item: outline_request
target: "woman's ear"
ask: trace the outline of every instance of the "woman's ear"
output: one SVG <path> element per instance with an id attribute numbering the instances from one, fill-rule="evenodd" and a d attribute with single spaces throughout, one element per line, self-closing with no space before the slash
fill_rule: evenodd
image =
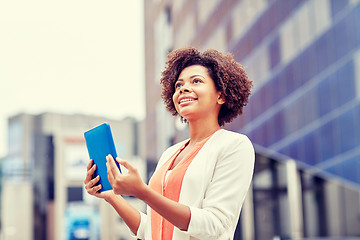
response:
<path id="1" fill-rule="evenodd" d="M 222 104 L 221 105 L 225 103 L 225 99 L 222 93 L 219 93 L 218 99 L 217 100 L 218 104 Z"/>

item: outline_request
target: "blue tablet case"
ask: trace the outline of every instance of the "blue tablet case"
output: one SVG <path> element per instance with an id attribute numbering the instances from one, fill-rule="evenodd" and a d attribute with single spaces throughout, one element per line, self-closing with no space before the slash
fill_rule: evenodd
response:
<path id="1" fill-rule="evenodd" d="M 99 192 L 110 190 L 112 190 L 112 186 L 110 184 L 107 175 L 106 156 L 110 154 L 113 156 L 114 160 L 117 156 L 116 150 L 110 126 L 107 122 L 100 125 L 89 130 L 84 133 L 84 135 L 90 159 L 92 159 L 97 166 L 97 168 L 94 173 L 94 178 L 100 175 L 100 179 L 98 183 L 102 185 L 102 187 Z M 116 160 L 115 161 L 116 165 L 120 170 L 120 167 Z"/>

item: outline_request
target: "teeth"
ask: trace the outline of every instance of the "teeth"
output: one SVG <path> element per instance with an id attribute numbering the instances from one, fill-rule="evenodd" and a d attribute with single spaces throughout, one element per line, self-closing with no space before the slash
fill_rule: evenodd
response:
<path id="1" fill-rule="evenodd" d="M 180 103 L 188 102 L 193 101 L 195 100 L 193 99 L 188 98 L 180 100 Z"/>

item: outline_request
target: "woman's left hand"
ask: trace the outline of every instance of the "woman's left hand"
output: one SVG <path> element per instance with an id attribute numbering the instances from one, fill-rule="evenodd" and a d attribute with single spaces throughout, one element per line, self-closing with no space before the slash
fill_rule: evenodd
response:
<path id="1" fill-rule="evenodd" d="M 111 155 L 106 156 L 107 162 L 107 172 L 109 181 L 112 187 L 115 194 L 123 195 L 127 195 L 136 197 L 140 196 L 146 186 L 146 185 L 142 180 L 136 168 L 128 162 L 117 157 L 116 160 L 119 164 L 123 166 L 128 170 L 128 174 L 122 174 L 116 166 L 115 161 Z"/>

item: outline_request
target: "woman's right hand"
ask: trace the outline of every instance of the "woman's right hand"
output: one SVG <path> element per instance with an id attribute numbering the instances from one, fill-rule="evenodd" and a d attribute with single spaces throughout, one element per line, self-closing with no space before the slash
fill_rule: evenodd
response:
<path id="1" fill-rule="evenodd" d="M 96 185 L 100 179 L 100 176 L 93 178 L 94 173 L 96 169 L 96 164 L 93 164 L 93 160 L 90 160 L 90 161 L 87 167 L 87 173 L 84 181 L 85 187 L 85 188 L 89 194 L 95 196 L 99 198 L 104 198 L 102 199 L 108 200 L 114 193 L 112 190 L 108 191 L 98 192 L 102 187 L 102 185 L 100 184 Z"/>
<path id="2" fill-rule="evenodd" d="M 118 214 L 122 218 L 134 235 L 136 235 L 141 221 L 141 216 L 138 210 L 131 205 L 120 195 L 115 194 L 113 190 L 104 191 L 102 192 L 98 192 L 102 187 L 100 184 L 96 185 L 100 179 L 100 177 L 93 178 L 94 173 L 96 169 L 96 165 L 94 163 L 91 159 L 87 167 L 87 172 L 85 180 L 84 179 L 85 188 L 89 194 L 105 200 L 110 204 L 111 204 Z"/>

